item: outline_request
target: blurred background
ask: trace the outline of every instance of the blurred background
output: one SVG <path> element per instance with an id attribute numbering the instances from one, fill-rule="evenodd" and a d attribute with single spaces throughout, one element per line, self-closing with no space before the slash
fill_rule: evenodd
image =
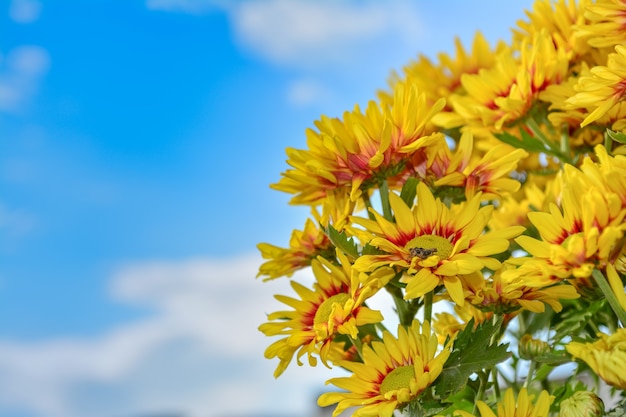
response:
<path id="1" fill-rule="evenodd" d="M 157 0 L 0 0 L 0 417 L 311 417 L 327 415 L 314 404 L 327 379 L 341 374 L 336 370 L 292 366 L 277 381 L 271 376 L 277 363 L 263 358 L 263 351 L 271 341 L 256 330 L 267 314 L 280 308 L 272 294 L 292 294 L 287 278 L 265 283 L 254 278 L 261 261 L 255 245 L 262 241 L 286 247 L 292 230 L 303 226 L 309 210 L 287 205 L 290 196 L 268 189 L 286 168 L 285 147 L 305 148 L 304 130 L 323 114 L 333 117 L 375 98 L 376 90 L 386 88 L 389 74 L 421 53 L 433 58 L 440 52 L 453 53 L 455 35 L 469 47 L 478 29 L 492 42 L 510 39 L 510 30 L 531 6 L 532 1 L 419 1 Z"/>

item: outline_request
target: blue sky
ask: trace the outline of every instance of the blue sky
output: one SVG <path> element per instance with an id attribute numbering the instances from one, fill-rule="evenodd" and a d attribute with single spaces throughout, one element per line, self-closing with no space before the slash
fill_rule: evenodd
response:
<path id="1" fill-rule="evenodd" d="M 303 226 L 308 210 L 287 205 L 289 196 L 268 189 L 286 168 L 284 147 L 305 147 L 304 132 L 322 114 L 334 116 L 375 97 L 375 90 L 386 87 L 387 76 L 420 53 L 433 57 L 439 52 L 452 52 L 454 35 L 469 45 L 477 28 L 490 40 L 509 39 L 509 30 L 533 2 L 400 1 L 387 3 L 368 1 L 330 1 L 108 0 L 74 1 L 0 0 L 0 417 L 132 416 L 153 412 L 180 412 L 190 416 L 242 416 L 252 411 L 308 417 L 315 394 L 333 374 L 322 369 L 290 369 L 276 382 L 271 376 L 275 364 L 261 357 L 268 342 L 255 329 L 277 306 L 271 294 L 290 293 L 286 279 L 264 284 L 254 279 L 260 260 L 254 245 L 263 241 L 285 246 L 292 229 Z"/>

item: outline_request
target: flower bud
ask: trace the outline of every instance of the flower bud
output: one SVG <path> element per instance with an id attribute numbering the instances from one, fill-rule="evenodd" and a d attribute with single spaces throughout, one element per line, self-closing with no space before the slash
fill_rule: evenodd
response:
<path id="1" fill-rule="evenodd" d="M 602 400 L 597 395 L 592 392 L 586 391 L 577 391 L 570 397 L 562 401 L 560 405 L 559 417 L 601 417 L 604 413 L 604 405 Z"/>
<path id="2" fill-rule="evenodd" d="M 550 346 L 545 342 L 537 339 L 533 339 L 531 335 L 525 334 L 519 341 L 519 354 L 520 358 L 528 360 L 532 360 L 538 356 L 542 355 L 550 351 Z"/>

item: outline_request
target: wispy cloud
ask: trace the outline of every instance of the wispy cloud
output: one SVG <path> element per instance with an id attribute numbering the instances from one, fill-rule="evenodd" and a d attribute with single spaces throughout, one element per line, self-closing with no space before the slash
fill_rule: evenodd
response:
<path id="1" fill-rule="evenodd" d="M 162 11 L 187 13 L 192 14 L 203 14 L 218 8 L 225 3 L 224 1 L 214 0 L 147 0 L 146 5 L 148 9 Z"/>
<path id="2" fill-rule="evenodd" d="M 320 81 L 309 78 L 303 78 L 291 82 L 287 87 L 286 93 L 288 102 L 296 106 L 305 106 L 316 103 L 324 102 L 332 99 L 333 95 L 329 88 L 324 85 Z"/>
<path id="3" fill-rule="evenodd" d="M 304 415 L 313 411 L 315 398 L 325 379 L 337 375 L 323 368 L 291 368 L 276 381 L 271 375 L 277 363 L 263 359 L 262 352 L 272 340 L 259 333 L 257 327 L 269 313 L 280 307 L 272 296 L 275 292 L 291 294 L 287 280 L 264 283 L 253 278 L 260 260 L 255 255 L 220 261 L 203 259 L 174 262 L 146 262 L 123 267 L 112 279 L 111 290 L 114 300 L 144 307 L 153 312 L 143 319 L 123 324 L 93 337 L 63 338 L 33 342 L 0 341 L 0 411 L 11 407 L 51 417 L 138 415 L 146 413 L 178 412 L 190 416 L 214 417 L 276 411 Z"/>
<path id="4" fill-rule="evenodd" d="M 15 22 L 24 24 L 28 23 L 32 23 L 38 20 L 40 16 L 42 9 L 42 5 L 40 1 L 34 0 L 12 0 L 9 9 L 9 17 Z"/>
<path id="5" fill-rule="evenodd" d="M 151 10 L 173 11 L 200 14 L 218 10 L 227 13 L 234 31 L 234 36 L 243 48 L 275 64 L 302 67 L 323 67 L 333 63 L 342 64 L 352 63 L 359 65 L 380 47 L 381 40 L 394 40 L 393 45 L 404 44 L 414 44 L 423 32 L 419 14 L 414 4 L 408 1 L 382 3 L 373 1 L 359 2 L 338 2 L 330 0 L 307 1 L 275 0 L 228 2 L 221 1 L 161 0 L 148 0 L 146 4 Z"/>
<path id="6" fill-rule="evenodd" d="M 38 91 L 42 80 L 50 66 L 50 58 L 47 50 L 39 46 L 31 45 L 23 45 L 11 49 L 7 54 L 3 56 L 0 50 L 0 112 L 3 111 L 13 113 L 22 111 L 29 101 Z"/>
<path id="7" fill-rule="evenodd" d="M 411 41 L 419 32 L 419 17 L 414 7 L 404 1 L 388 3 L 369 2 L 303 1 L 272 0 L 259 2 L 241 2 L 231 10 L 236 35 L 242 45 L 263 57 L 280 64 L 302 66 L 327 65 L 331 63 L 345 63 L 366 58 L 365 54 L 368 49 L 377 48 L 381 39 L 392 36 L 398 41 Z"/>

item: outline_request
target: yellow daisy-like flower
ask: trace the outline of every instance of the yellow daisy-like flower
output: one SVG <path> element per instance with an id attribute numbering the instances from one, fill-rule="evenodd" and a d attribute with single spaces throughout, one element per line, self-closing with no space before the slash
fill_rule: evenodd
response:
<path id="1" fill-rule="evenodd" d="M 461 74 L 476 74 L 480 69 L 493 67 L 498 52 L 507 47 L 501 40 L 493 50 L 481 32 L 477 32 L 472 43 L 471 50 L 467 51 L 459 38 L 455 38 L 455 52 L 453 56 L 443 53 L 438 54 L 438 63 L 434 63 L 426 56 L 420 55 L 417 60 L 410 62 L 403 69 L 407 83 L 417 85 L 420 91 L 424 91 L 427 95 L 430 103 L 434 103 L 441 98 L 447 98 L 451 93 L 456 92 L 461 88 Z M 386 93 L 380 93 L 381 99 L 388 100 L 391 96 Z M 400 80 L 399 76 L 395 75 L 391 82 L 392 86 Z"/>
<path id="2" fill-rule="evenodd" d="M 417 203 L 412 209 L 394 192 L 389 193 L 389 201 L 395 217 L 395 222 L 391 222 L 372 209 L 375 220 L 354 218 L 353 223 L 362 225 L 373 238 L 367 243 L 385 252 L 384 254 L 366 255 L 360 257 L 355 262 L 354 268 L 361 271 L 372 271 L 382 266 L 389 266 L 399 268 L 405 271 L 402 281 L 407 283 L 405 299 L 419 298 L 443 283 L 453 301 L 463 306 L 464 301 L 462 277 L 480 270 L 485 267 L 495 270 L 499 268 L 500 262 L 490 256 L 506 251 L 509 245 L 509 239 L 522 233 L 523 227 L 513 227 L 485 233 L 484 230 L 493 209 L 491 205 L 480 207 L 481 195 L 477 194 L 472 200 L 449 208 L 433 195 L 424 183 L 419 183 L 417 187 Z"/>
<path id="3" fill-rule="evenodd" d="M 518 20 L 517 25 L 519 29 L 513 29 L 513 39 L 516 44 L 521 44 L 525 38 L 531 38 L 536 33 L 546 29 L 554 43 L 558 48 L 567 51 L 571 62 L 576 62 L 578 58 L 588 53 L 590 48 L 588 42 L 576 34 L 576 26 L 585 23 L 584 13 L 590 2 L 589 0 L 538 0 L 533 3 L 532 11 L 525 11 L 529 21 Z"/>
<path id="4" fill-rule="evenodd" d="M 580 22 L 576 28 L 578 36 L 583 40 L 587 40 L 590 45 L 597 48 L 612 47 L 615 45 L 626 43 L 626 32 L 623 30 L 626 25 L 626 3 L 622 0 L 597 0 L 593 3 L 586 4 L 584 16 L 588 19 L 587 23 Z"/>
<path id="5" fill-rule="evenodd" d="M 554 311 L 558 312 L 562 310 L 561 300 L 578 299 L 580 296 L 574 287 L 566 283 L 558 282 L 548 277 L 542 276 L 529 277 L 517 275 L 514 266 L 509 262 L 505 262 L 502 268 L 495 272 L 493 276 L 485 279 L 481 273 L 476 273 L 465 277 L 466 289 L 466 299 L 473 305 L 484 311 L 490 311 L 502 314 L 513 314 L 522 309 L 537 313 L 545 312 L 545 304 L 549 305 Z"/>
<path id="6" fill-rule="evenodd" d="M 559 83 L 567 78 L 569 61 L 565 50 L 556 48 L 549 34 L 544 30 L 534 34 L 531 40 L 525 39 L 520 48 L 521 57 L 517 59 L 512 50 L 506 50 L 499 54 L 493 67 L 481 71 L 477 74 L 465 74 L 460 78 L 467 95 L 453 94 L 448 99 L 454 111 L 437 114 L 433 120 L 434 123 L 445 128 L 453 128 L 461 126 L 463 130 L 470 130 L 480 137 L 491 137 L 493 132 L 502 132 L 506 126 L 527 115 L 538 95 L 549 85 Z"/>
<path id="7" fill-rule="evenodd" d="M 358 416 L 370 416 L 391 417 L 395 409 L 401 408 L 419 396 L 440 374 L 452 348 L 452 339 L 439 354 L 437 336 L 432 333 L 428 321 L 421 325 L 417 320 L 409 327 L 398 326 L 398 338 L 387 332 L 383 332 L 383 341 L 375 341 L 369 346 L 363 346 L 363 363 L 344 361 L 339 364 L 353 374 L 348 377 L 332 378 L 328 382 L 348 392 L 323 393 L 318 400 L 318 404 L 323 407 L 338 403 L 332 417 L 351 407 L 359 407 L 353 415 Z"/>
<path id="8" fill-rule="evenodd" d="M 510 146 L 503 144 L 497 144 L 489 150 L 480 158 L 469 158 L 474 155 L 473 148 L 474 140 L 471 132 L 465 132 L 461 137 L 454 155 L 438 153 L 439 158 L 435 159 L 430 156 L 430 152 L 436 152 L 433 147 L 428 149 L 430 170 L 434 173 L 437 178 L 434 183 L 435 187 L 444 186 L 463 187 L 465 194 L 465 199 L 470 200 L 480 191 L 483 200 L 489 200 L 498 199 L 503 195 L 516 192 L 521 186 L 519 181 L 508 176 L 515 170 L 520 160 L 528 156 L 527 152 L 521 149 L 511 150 Z"/>
<path id="9" fill-rule="evenodd" d="M 315 123 L 318 131 L 307 129 L 307 150 L 287 148 L 288 164 L 293 167 L 282 174 L 283 178 L 276 184 L 272 184 L 272 188 L 296 195 L 291 199 L 291 204 L 320 204 L 330 191 L 343 190 L 349 193 L 352 201 L 358 200 L 362 192 L 377 185 L 378 180 L 386 179 L 392 187 L 395 179 L 404 178 L 403 171 L 408 161 L 440 136 L 429 123 L 433 115 L 442 109 L 445 103 L 443 99 L 427 106 L 426 95 L 413 86 L 400 83 L 394 87 L 393 103 L 380 105 L 372 101 L 363 114 L 357 105 L 354 111 L 344 113 L 343 120 L 325 117 Z"/>
<path id="10" fill-rule="evenodd" d="M 261 243 L 256 246 L 261 253 L 262 257 L 269 260 L 263 263 L 259 268 L 258 277 L 265 276 L 264 281 L 273 279 L 284 276 L 290 277 L 296 271 L 310 265 L 312 260 L 319 256 L 330 256 L 334 255 L 334 247 L 324 232 L 319 226 L 310 219 L 306 219 L 304 230 L 293 230 L 288 248 L 283 248 L 267 243 Z M 319 220 L 318 214 L 314 211 L 313 214 Z"/>
<path id="11" fill-rule="evenodd" d="M 342 264 L 338 265 L 320 257 L 312 261 L 311 266 L 316 279 L 313 290 L 291 280 L 291 284 L 300 299 L 279 295 L 274 296 L 277 300 L 293 308 L 293 310 L 279 311 L 268 315 L 269 322 L 260 325 L 259 330 L 268 336 L 287 336 L 271 344 L 265 351 L 265 357 L 269 359 L 276 357 L 281 360 L 273 376 L 277 377 L 286 369 L 296 352 L 299 366 L 301 356 L 308 354 L 309 364 L 314 367 L 317 362 L 313 355 L 318 355 L 326 366 L 333 336 L 340 334 L 347 335 L 354 339 L 358 338 L 358 326 L 381 322 L 383 318 L 380 312 L 368 308 L 363 305 L 364 301 L 373 295 L 390 280 L 394 271 L 381 269 L 367 277 L 354 271 L 346 256 L 337 249 L 337 257 Z"/>
<path id="12" fill-rule="evenodd" d="M 481 417 L 548 417 L 550 406 L 554 399 L 554 396 L 552 396 L 545 390 L 541 392 L 536 402 L 534 402 L 534 396 L 529 395 L 526 388 L 521 388 L 516 401 L 513 390 L 514 389 L 510 388 L 505 391 L 503 400 L 497 404 L 497 415 L 484 401 L 478 401 L 477 404 Z M 471 414 L 461 410 L 455 412 L 455 416 L 471 417 Z"/>
<path id="13" fill-rule="evenodd" d="M 591 74 L 586 63 L 582 63 L 578 71 L 575 75 L 571 76 L 564 82 L 548 86 L 539 96 L 539 100 L 549 103 L 549 112 L 547 116 L 553 126 L 561 126 L 561 130 L 565 124 L 568 128 L 568 139 L 570 147 L 574 149 L 581 146 L 590 145 L 596 145 L 600 143 L 604 140 L 603 132 L 596 129 L 586 128 L 580 128 L 581 124 L 589 113 L 585 108 L 572 107 L 568 100 L 576 95 L 576 90 L 580 77 L 590 76 Z M 598 123 L 609 125 L 616 121 L 609 119 L 613 112 L 608 112 L 610 113 L 600 119 Z"/>
<path id="14" fill-rule="evenodd" d="M 576 94 L 567 100 L 567 105 L 571 108 L 585 108 L 589 113 L 581 124 L 581 128 L 600 119 L 612 110 L 614 111 L 617 105 L 626 98 L 626 47 L 618 44 L 615 48 L 616 53 L 609 54 L 607 65 L 603 66 L 598 65 L 590 69 L 590 75 L 582 76 L 578 79 L 578 83 L 574 87 Z M 623 112 L 620 118 L 626 118 L 626 112 Z"/>
<path id="15" fill-rule="evenodd" d="M 542 241 L 526 236 L 521 236 L 515 241 L 534 258 L 528 258 L 517 272 L 531 276 L 539 272 L 561 278 L 576 278 L 572 284 L 589 286 L 585 279 L 590 276 L 594 268 L 604 269 L 623 250 L 622 238 L 626 229 L 626 197 L 624 193 L 626 186 L 625 166 L 626 160 L 622 157 L 609 157 L 603 146 L 597 146 L 595 150 L 600 163 L 595 163 L 589 158 L 585 158 L 580 170 L 570 165 L 565 165 L 562 178 L 562 189 L 558 206 L 552 203 L 548 212 L 530 212 L 528 217 L 541 235 Z"/>
<path id="16" fill-rule="evenodd" d="M 623 390 L 626 389 L 626 329 L 620 328 L 613 335 L 599 334 L 599 339 L 593 343 L 570 342 L 566 347 L 567 351 L 574 357 L 583 361 L 598 375 L 606 382 L 610 385 Z"/>

